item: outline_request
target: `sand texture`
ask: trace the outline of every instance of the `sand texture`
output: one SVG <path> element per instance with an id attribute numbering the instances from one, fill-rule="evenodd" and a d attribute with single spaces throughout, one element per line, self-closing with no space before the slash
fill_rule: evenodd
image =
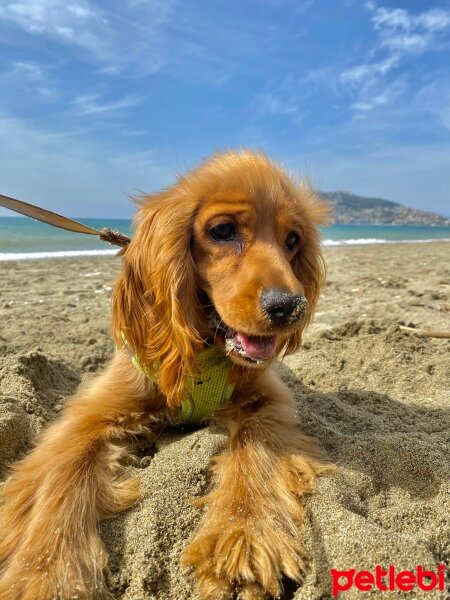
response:
<path id="1" fill-rule="evenodd" d="M 321 479 L 317 494 L 307 499 L 307 520 L 298 532 L 303 536 L 311 560 L 302 587 L 287 582 L 284 599 L 315 600 L 332 598 L 330 569 L 374 569 L 375 565 L 394 565 L 398 569 L 414 569 L 418 564 L 435 569 L 438 562 L 450 563 L 450 340 L 414 336 L 400 329 L 402 323 L 430 329 L 450 329 L 450 243 L 431 243 L 330 248 L 326 250 L 329 278 L 313 324 L 306 336 L 303 350 L 277 367 L 298 401 L 304 431 L 315 437 L 341 469 L 340 475 Z M 0 478 L 7 478 L 7 463 L 23 455 L 31 446 L 34 437 L 63 407 L 65 400 L 79 384 L 102 368 L 115 350 L 109 336 L 110 292 L 120 265 L 119 257 L 0 263 Z M 198 523 L 202 511 L 189 504 L 189 498 L 204 494 L 212 484 L 207 464 L 225 443 L 225 435 L 217 429 L 202 428 L 185 431 L 174 430 L 161 433 L 155 442 L 141 441 L 136 449 L 137 463 L 124 468 L 141 476 L 143 498 L 132 510 L 102 525 L 101 532 L 111 557 L 109 584 L 118 600 L 184 600 L 197 598 L 189 572 L 178 565 L 180 553 Z M 376 592 L 365 595 L 352 589 L 342 597 L 349 600 L 363 598 L 416 598 L 448 600 L 450 592 Z"/>

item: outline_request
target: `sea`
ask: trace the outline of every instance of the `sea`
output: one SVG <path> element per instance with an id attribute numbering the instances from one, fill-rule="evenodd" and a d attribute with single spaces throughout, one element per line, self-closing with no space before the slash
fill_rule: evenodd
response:
<path id="1" fill-rule="evenodd" d="M 29 218 L 21 217 L 0 217 L 0 261 L 8 261 L 45 258 L 52 259 L 71 257 L 114 255 L 119 249 L 101 241 L 95 236 L 68 232 Z M 336 225 L 322 228 L 323 246 L 344 246 L 368 244 L 406 243 L 423 243 L 435 241 L 450 241 L 450 227 L 430 226 L 398 226 L 354 224 L 350 225 Z M 98 230 L 104 227 L 108 227 L 132 237 L 131 221 L 123 219 L 76 219 L 90 227 Z"/>

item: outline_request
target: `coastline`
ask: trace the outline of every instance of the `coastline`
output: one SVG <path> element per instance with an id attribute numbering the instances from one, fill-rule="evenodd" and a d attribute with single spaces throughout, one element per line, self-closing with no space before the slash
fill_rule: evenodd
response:
<path id="1" fill-rule="evenodd" d="M 291 594 L 295 600 L 317 600 L 331 596 L 330 568 L 374 571 L 376 564 L 411 570 L 420 565 L 435 571 L 437 563 L 449 564 L 450 530 L 450 463 L 450 340 L 417 337 L 400 330 L 401 323 L 427 329 L 449 329 L 450 298 L 449 242 L 435 241 L 431 243 L 344 245 L 324 248 L 329 275 L 313 323 L 305 335 L 303 349 L 275 367 L 296 395 L 304 433 L 314 436 L 341 470 L 339 476 L 320 480 L 317 493 L 307 499 L 307 520 L 301 530 L 309 560 L 303 585 Z M 69 394 L 103 367 L 115 350 L 109 334 L 111 290 L 120 268 L 121 258 L 98 256 L 77 258 L 31 260 L 3 262 L 0 272 L 0 479 L 7 477 L 7 463 L 20 457 L 30 447 L 36 434 L 60 413 Z M 201 511 L 187 501 L 208 491 L 211 481 L 207 464 L 225 442 L 224 434 L 213 428 L 165 431 L 153 443 L 140 441 L 136 449 L 137 463 L 123 467 L 129 474 L 140 476 L 143 498 L 133 509 L 101 525 L 102 535 L 110 555 L 110 586 L 117 600 L 195 600 L 190 573 L 178 566 L 179 554 L 200 519 Z M 348 600 L 357 600 L 361 595 L 355 588 L 345 593 Z M 430 599 L 433 594 L 414 590 L 415 598 Z"/>
<path id="2" fill-rule="evenodd" d="M 51 251 L 27 252 L 9 252 L 11 253 L 0 252 L 0 262 L 31 260 L 35 260 L 69 258 L 86 258 L 100 256 L 114 256 L 120 250 L 116 249 L 94 249 L 90 250 L 63 250 Z M 360 246 L 384 244 L 411 244 L 434 243 L 443 243 L 450 242 L 450 237 L 448 238 L 391 240 L 382 238 L 352 238 L 341 240 L 337 240 L 323 239 L 322 244 L 323 248 L 347 246 Z"/>
<path id="3" fill-rule="evenodd" d="M 0 262 L 33 259 L 33 260 L 47 258 L 51 259 L 114 255 L 118 248 L 100 241 L 96 236 L 82 235 L 56 228 L 43 223 L 22 217 L 0 218 Z M 450 241 L 450 227 L 411 225 L 406 226 L 373 224 L 340 224 L 320 228 L 324 248 L 338 246 L 353 246 L 377 244 L 429 243 L 433 241 Z M 84 223 L 98 230 L 105 226 L 118 230 L 132 237 L 133 229 L 131 220 L 84 219 Z"/>

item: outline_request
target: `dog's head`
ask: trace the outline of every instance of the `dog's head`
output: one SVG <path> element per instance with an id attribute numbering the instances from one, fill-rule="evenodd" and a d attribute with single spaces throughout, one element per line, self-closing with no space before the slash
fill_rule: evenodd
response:
<path id="1" fill-rule="evenodd" d="M 172 405 L 182 399 L 185 376 L 195 370 L 195 359 L 205 342 L 216 343 L 239 365 L 251 368 L 266 366 L 278 354 L 293 352 L 300 347 L 302 331 L 312 316 L 325 276 L 317 225 L 326 222 L 328 210 L 317 198 L 309 187 L 296 184 L 282 169 L 261 153 L 245 152 L 219 154 L 178 180 L 177 184 L 156 195 L 142 197 L 136 219 L 136 234 L 125 252 L 122 272 L 115 289 L 113 300 L 113 329 L 119 346 L 124 335 L 141 362 L 148 365 L 158 364 L 158 383 Z"/>

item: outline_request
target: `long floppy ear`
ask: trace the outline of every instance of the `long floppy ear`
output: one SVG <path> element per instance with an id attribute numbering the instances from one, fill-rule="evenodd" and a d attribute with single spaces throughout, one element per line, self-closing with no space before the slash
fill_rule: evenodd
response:
<path id="1" fill-rule="evenodd" d="M 128 346 L 141 364 L 155 373 L 159 388 L 166 395 L 169 406 L 179 405 L 183 400 L 185 377 L 195 371 L 194 363 L 202 343 L 199 333 L 201 326 L 201 314 L 196 281 L 195 267 L 190 251 L 191 233 L 195 216 L 195 200 L 184 193 L 181 183 L 160 194 L 137 199 L 140 206 L 135 221 L 136 233 L 124 254 L 122 271 L 116 284 L 113 296 L 113 332 L 117 346 L 122 347 L 125 338 Z"/>
<path id="2" fill-rule="evenodd" d="M 300 249 L 292 264 L 295 275 L 302 283 L 305 289 L 305 295 L 308 302 L 308 311 L 304 324 L 289 338 L 285 347 L 284 354 L 289 354 L 298 350 L 301 345 L 303 331 L 312 319 L 316 305 L 326 278 L 326 267 L 321 248 L 320 234 L 318 225 L 328 225 L 330 214 L 330 208 L 307 186 L 303 189 L 298 189 L 299 204 L 301 208 L 303 220 L 305 224 Z"/>

